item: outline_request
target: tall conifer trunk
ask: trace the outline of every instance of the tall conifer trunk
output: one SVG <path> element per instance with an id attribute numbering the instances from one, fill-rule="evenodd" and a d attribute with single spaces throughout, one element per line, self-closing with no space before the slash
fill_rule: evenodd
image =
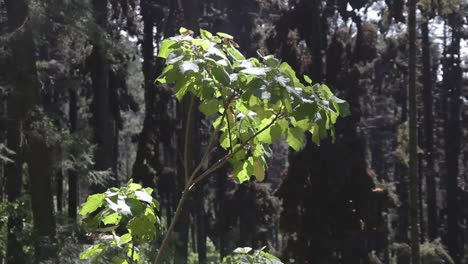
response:
<path id="1" fill-rule="evenodd" d="M 417 133 L 417 111 L 416 88 L 416 55 L 417 51 L 416 42 L 416 0 L 410 0 L 408 3 L 408 23 L 409 45 L 408 49 L 409 55 L 409 81 L 408 85 L 409 107 L 408 111 L 409 115 L 409 176 L 410 186 L 409 190 L 410 206 L 410 220 L 411 240 L 412 264 L 419 264 L 420 260 L 419 245 L 420 241 L 419 236 L 419 215 L 418 198 L 419 182 L 418 178 Z"/>
<path id="2" fill-rule="evenodd" d="M 116 159 L 115 155 L 116 151 L 115 138 L 116 124 L 115 119 L 112 113 L 111 98 L 111 88 L 109 84 L 110 63 L 106 51 L 106 38 L 108 23 L 108 0 L 93 0 L 92 3 L 95 21 L 97 28 L 92 40 L 93 45 L 93 49 L 89 59 L 89 68 L 91 75 L 93 92 L 94 96 L 92 104 L 94 139 L 97 146 L 95 154 L 95 169 L 101 171 L 109 170 L 113 175 L 117 181 Z M 97 186 L 92 186 L 93 192 L 98 192 L 103 191 L 103 187 Z"/>
<path id="3" fill-rule="evenodd" d="M 449 47 L 445 55 L 446 62 L 444 66 L 444 88 L 447 96 L 446 131 L 445 154 L 446 162 L 447 213 L 447 243 L 450 254 L 456 264 L 461 262 L 461 256 L 462 241 L 460 238 L 460 228 L 459 224 L 460 212 L 458 197 L 459 189 L 458 185 L 459 171 L 459 162 L 461 135 L 460 110 L 461 110 L 460 101 L 462 78 L 462 73 L 460 65 L 460 42 L 461 38 L 460 23 L 458 16 L 454 15 L 449 19 L 449 23 L 452 29 L 452 39 Z"/>
<path id="4" fill-rule="evenodd" d="M 79 191 L 78 178 L 77 172 L 73 169 L 69 169 L 68 172 L 68 215 L 72 220 L 76 222 Z M 73 87 L 69 89 L 69 130 L 72 135 L 76 131 L 77 127 L 78 109 L 78 102 L 77 94 Z"/>
<path id="5" fill-rule="evenodd" d="M 424 144 L 426 168 L 425 178 L 426 180 L 426 193 L 428 237 L 431 240 L 437 238 L 437 219 L 436 196 L 436 185 L 435 178 L 436 176 L 434 168 L 434 140 L 433 131 L 434 127 L 433 112 L 433 84 L 434 80 L 431 63 L 431 51 L 429 35 L 427 16 L 426 19 L 421 25 L 422 43 L 423 82 L 424 118 Z"/>
<path id="6" fill-rule="evenodd" d="M 11 40 L 12 57 L 14 60 L 12 72 L 14 89 L 9 99 L 8 110 L 10 121 L 7 138 L 8 144 L 17 153 L 15 167 L 8 167 L 7 184 L 9 200 L 17 199 L 20 193 L 22 180 L 21 169 L 22 161 L 27 162 L 29 173 L 29 181 L 34 228 L 35 233 L 38 237 L 35 243 L 35 261 L 39 262 L 53 259 L 56 250 L 51 250 L 51 246 L 55 237 L 55 223 L 51 182 L 52 164 L 50 147 L 46 141 L 46 131 L 33 126 L 33 122 L 43 122 L 42 113 L 36 109 L 40 107 L 39 84 L 37 79 L 36 62 L 34 55 L 34 43 L 29 18 L 29 10 L 26 0 L 6 0 L 8 23 L 11 31 L 16 30 L 21 27 L 17 37 Z M 12 263 L 22 262 L 21 246 L 14 241 L 14 237 L 10 237 L 7 260 Z M 18 220 L 12 219 L 9 227 L 18 227 Z M 23 135 L 28 144 L 23 146 L 21 141 Z"/>

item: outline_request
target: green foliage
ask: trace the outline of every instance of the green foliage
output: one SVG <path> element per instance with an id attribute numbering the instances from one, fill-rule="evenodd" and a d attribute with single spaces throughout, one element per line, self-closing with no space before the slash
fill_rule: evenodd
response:
<path id="1" fill-rule="evenodd" d="M 257 250 L 251 250 L 253 248 L 245 247 L 243 248 L 238 248 L 234 250 L 233 254 L 224 258 L 222 262 L 224 264 L 282 264 L 281 260 L 271 254 L 264 252 L 264 248 Z"/>
<path id="2" fill-rule="evenodd" d="M 212 34 L 205 30 L 200 30 L 200 37 L 193 37 L 193 32 L 181 27 L 180 35 L 164 40 L 157 56 L 166 59 L 166 66 L 158 80 L 162 83 L 176 84 L 176 96 L 179 100 L 189 93 L 200 99 L 200 111 L 209 117 L 215 116 L 214 129 L 220 132 L 219 144 L 230 153 L 229 160 L 234 168 L 234 176 L 240 183 L 248 180 L 254 175 L 259 181 L 263 180 L 267 165 L 266 160 L 271 154 L 270 144 L 285 136 L 287 143 L 298 152 L 306 143 L 305 132 L 312 133 L 313 142 L 317 144 L 330 133 L 334 137 L 334 126 L 339 116 L 349 115 L 348 104 L 335 96 L 327 86 L 322 84 L 313 84 L 309 76 L 304 76 L 305 84 L 297 77 L 290 65 L 277 59 L 272 55 L 264 56 L 260 54 L 260 58 L 246 58 L 235 48 L 239 45 L 233 41 L 233 37 L 224 33 Z"/>
<path id="3" fill-rule="evenodd" d="M 86 216 L 84 221 L 86 230 L 98 236 L 102 242 L 100 242 L 87 249 L 80 255 L 80 259 L 91 259 L 92 263 L 97 263 L 110 248 L 117 248 L 122 250 L 127 253 L 121 257 L 113 256 L 112 263 L 122 263 L 137 262 L 140 258 L 138 246 L 150 243 L 156 238 L 156 227 L 160 222 L 155 210 L 159 210 L 159 204 L 151 195 L 154 189 L 148 188 L 144 188 L 140 185 L 129 181 L 126 186 L 119 188 L 110 188 L 104 193 L 100 193 L 89 196 L 80 211 L 81 216 Z"/>

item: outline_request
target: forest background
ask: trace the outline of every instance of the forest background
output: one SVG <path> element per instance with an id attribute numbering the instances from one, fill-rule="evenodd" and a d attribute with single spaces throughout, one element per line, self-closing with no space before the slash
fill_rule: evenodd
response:
<path id="1" fill-rule="evenodd" d="M 468 263 L 468 141 L 468 3 L 463 0 L 419 0 L 416 7 L 416 45 L 409 51 L 407 2 L 402 0 L 319 1 L 315 0 L 178 0 L 2 0 L 0 4 L 0 132 L 1 148 L 0 185 L 1 189 L 0 256 L 5 263 L 29 263 L 52 261 L 76 264 L 80 252 L 95 240 L 82 229 L 79 206 L 89 194 L 124 184 L 131 178 L 145 186 L 154 187 L 164 221 L 170 222 L 183 189 L 182 150 L 188 104 L 176 100 L 173 87 L 155 82 L 162 70 L 164 61 L 156 57 L 162 39 L 176 35 L 180 26 L 234 35 L 244 55 L 255 56 L 260 49 L 263 54 L 274 54 L 314 80 L 328 84 L 338 96 L 350 102 L 351 115 L 337 122 L 336 141 L 326 140 L 317 147 L 308 136 L 306 146 L 299 152 L 291 151 L 284 142 L 275 143 L 265 181 L 236 184 L 227 165 L 189 200 L 190 206 L 176 229 L 172 251 L 175 263 L 211 263 L 240 246 L 266 247 L 287 263 L 410 263 L 410 208 L 409 195 L 408 117 L 411 112 L 408 97 L 409 54 L 416 54 L 417 126 L 417 220 L 423 263 Z M 190 151 L 195 164 L 208 139 L 211 122 L 197 112 L 192 120 Z M 150 260 L 159 241 L 142 254 Z M 223 149 L 217 149 L 210 157 L 213 161 L 223 155 Z"/>

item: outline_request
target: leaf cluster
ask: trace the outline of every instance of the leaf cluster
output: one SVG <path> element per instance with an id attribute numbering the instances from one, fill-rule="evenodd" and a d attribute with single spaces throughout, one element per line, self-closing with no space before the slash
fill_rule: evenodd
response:
<path id="1" fill-rule="evenodd" d="M 261 181 L 265 178 L 266 160 L 271 154 L 270 143 L 285 138 L 290 147 L 299 152 L 306 142 L 305 132 L 311 133 L 313 143 L 317 144 L 330 133 L 334 138 L 334 126 L 339 116 L 347 116 L 349 112 L 348 104 L 334 95 L 326 85 L 312 82 L 310 77 L 304 75 L 301 81 L 290 65 L 270 55 L 259 54 L 259 58 L 247 58 L 237 49 L 238 45 L 229 34 L 221 33 L 214 34 L 202 29 L 199 37 L 194 37 L 192 31 L 181 27 L 180 35 L 166 39 L 162 43 L 158 56 L 166 60 L 166 65 L 161 75 L 157 80 L 162 83 L 175 84 L 177 98 L 181 100 L 189 92 L 200 100 L 199 110 L 207 116 L 217 118 L 213 124 L 215 131 L 220 133 L 219 140 L 220 146 L 230 153 L 229 160 L 234 167 L 233 176 L 240 182 L 248 181 L 252 175 Z"/>
<path id="2" fill-rule="evenodd" d="M 276 257 L 275 256 L 264 251 L 264 248 L 257 250 L 253 250 L 249 247 L 245 247 L 241 248 L 236 248 L 232 254 L 224 258 L 222 264 L 282 264 L 281 260 Z"/>
<path id="3" fill-rule="evenodd" d="M 92 259 L 92 263 L 97 263 L 104 255 L 109 248 L 123 248 L 126 252 L 126 256 L 122 257 L 113 256 L 112 263 L 128 263 L 128 258 L 131 262 L 140 260 L 138 245 L 152 242 L 156 237 L 156 228 L 160 221 L 156 213 L 159 208 L 159 204 L 151 195 L 154 189 L 150 188 L 144 188 L 139 184 L 129 181 L 126 186 L 119 188 L 110 188 L 104 193 L 100 193 L 89 196 L 80 211 L 81 216 L 87 216 L 84 220 L 86 230 L 104 241 L 89 248 L 80 255 L 80 259 Z"/>

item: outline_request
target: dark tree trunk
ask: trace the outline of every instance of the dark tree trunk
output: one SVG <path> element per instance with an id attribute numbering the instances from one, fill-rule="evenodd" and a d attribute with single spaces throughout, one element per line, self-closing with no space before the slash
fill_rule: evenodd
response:
<path id="1" fill-rule="evenodd" d="M 76 171 L 73 169 L 69 169 L 68 172 L 68 216 L 73 220 L 71 221 L 76 221 L 77 213 L 78 200 L 79 190 L 78 179 Z M 73 135 L 77 128 L 78 109 L 77 94 L 73 87 L 69 91 L 69 132 Z"/>
<path id="2" fill-rule="evenodd" d="M 93 49 L 88 62 L 91 75 L 93 92 L 94 94 L 92 106 L 94 138 L 97 145 L 95 155 L 95 170 L 104 171 L 108 170 L 112 173 L 115 180 L 117 179 L 115 159 L 115 139 L 116 123 L 112 112 L 111 99 L 111 88 L 109 85 L 110 63 L 107 57 L 106 46 L 106 42 L 108 11 L 107 0 L 92 0 L 95 21 L 98 27 L 93 38 Z M 92 185 L 93 192 L 100 192 L 105 190 L 102 186 Z"/>
<path id="3" fill-rule="evenodd" d="M 8 21 L 11 30 L 15 30 L 20 27 L 24 27 L 21 33 L 11 42 L 12 55 L 15 67 L 13 72 L 15 88 L 11 100 L 17 105 L 9 105 L 9 112 L 18 123 L 11 123 L 9 131 L 18 135 L 8 137 L 13 149 L 19 154 L 23 149 L 19 141 L 23 132 L 26 137 L 28 144 L 28 148 L 24 150 L 26 155 L 24 160 L 28 163 L 30 190 L 33 216 L 34 230 L 38 238 L 35 244 L 35 253 L 37 262 L 51 259 L 57 250 L 51 250 L 52 242 L 55 235 L 55 223 L 51 182 L 52 165 L 50 148 L 46 145 L 44 132 L 30 126 L 34 122 L 39 121 L 35 118 L 42 116 L 39 111 L 34 112 L 34 108 L 39 106 L 39 89 L 34 54 L 34 46 L 31 28 L 29 26 L 27 2 L 21 0 L 5 1 L 7 7 Z M 11 190 L 9 190 L 9 199 L 16 198 L 19 194 L 21 183 L 21 167 L 11 168 L 12 175 L 18 178 L 7 183 Z M 14 262 L 21 258 L 21 250 L 15 249 L 9 248 L 8 260 Z M 16 245 L 13 241 L 9 246 Z M 16 224 L 14 219 L 11 224 Z M 17 162 L 17 166 L 22 164 Z M 17 253 L 20 255 L 11 255 Z"/>
<path id="4" fill-rule="evenodd" d="M 18 35 L 11 43 L 12 54 L 11 61 L 12 68 L 11 69 L 12 82 L 15 88 L 8 97 L 7 102 L 7 147 L 16 153 L 14 159 L 15 163 L 7 163 L 5 167 L 6 181 L 6 191 L 9 202 L 17 202 L 20 196 L 22 187 L 22 164 L 23 160 L 22 151 L 22 121 L 25 119 L 27 111 L 32 107 L 34 95 L 29 91 L 34 90 L 36 74 L 35 64 L 33 56 L 33 46 L 32 33 L 28 23 L 28 7 L 25 1 L 19 0 L 5 0 L 7 12 L 9 31 L 12 32 L 17 30 L 25 24 L 25 30 Z M 7 263 L 26 262 L 25 256 L 21 245 L 18 240 L 17 235 L 22 229 L 22 219 L 10 215 L 8 223 Z"/>
<path id="5" fill-rule="evenodd" d="M 63 209 L 63 174 L 61 169 L 59 168 L 56 174 L 56 208 L 57 212 L 58 212 L 62 213 Z"/>
<path id="6" fill-rule="evenodd" d="M 460 113 L 460 98 L 462 77 L 462 73 L 460 65 L 460 28 L 455 16 L 452 26 L 452 40 L 449 48 L 446 54 L 446 61 L 444 69 L 444 83 L 448 101 L 446 131 L 446 144 L 445 148 L 447 175 L 446 173 L 447 196 L 447 243 L 449 251 L 455 263 L 460 263 L 462 257 L 460 250 L 462 248 L 460 236 L 459 216 L 460 210 L 458 199 L 458 193 L 459 161 L 461 136 Z"/>
<path id="7" fill-rule="evenodd" d="M 419 212 L 418 200 L 419 182 L 418 178 L 417 133 L 417 112 L 416 89 L 416 55 L 417 51 L 416 42 L 416 0 L 410 0 L 408 4 L 409 11 L 408 12 L 408 22 L 409 44 L 408 50 L 409 54 L 409 82 L 408 86 L 409 106 L 408 111 L 409 115 L 409 185 L 410 183 L 409 192 L 410 204 L 409 208 L 410 212 L 411 250 L 412 254 L 412 264 L 420 264 L 420 253 L 419 247 L 420 243 L 419 236 Z"/>
<path id="8" fill-rule="evenodd" d="M 437 226 L 436 188 L 434 164 L 434 142 L 433 131 L 434 127 L 433 112 L 433 84 L 434 80 L 431 63 L 431 50 L 429 36 L 428 22 L 424 21 L 421 25 L 422 41 L 423 86 L 424 116 L 424 144 L 426 168 L 425 178 L 426 180 L 426 192 L 427 214 L 427 229 L 428 237 L 431 241 L 438 237 Z"/>
<path id="9" fill-rule="evenodd" d="M 200 200 L 202 204 L 198 206 L 198 210 L 199 210 L 196 216 L 196 220 L 197 220 L 196 224 L 197 240 L 197 244 L 198 260 L 199 264 L 205 264 L 207 261 L 207 250 L 206 241 L 207 237 L 206 230 L 206 223 L 205 219 L 206 217 L 203 205 L 203 199 Z"/>
<path id="10" fill-rule="evenodd" d="M 55 223 L 51 182 L 52 162 L 50 145 L 49 147 L 46 143 L 43 135 L 32 135 L 28 137 L 28 144 L 29 148 L 27 152 L 27 156 L 30 179 L 30 186 L 31 200 L 33 215 L 34 229 L 38 238 L 35 248 L 35 256 L 38 263 L 53 258 L 56 253 L 55 242 Z"/>
<path id="11" fill-rule="evenodd" d="M 161 20 L 163 18 L 155 18 L 150 11 L 150 1 L 146 0 L 142 0 L 140 3 L 143 19 L 143 42 L 141 47 L 143 58 L 143 68 L 145 99 L 145 119 L 143 125 L 143 129 L 140 134 L 139 138 L 137 154 L 132 173 L 135 181 L 140 182 L 145 186 L 155 186 L 155 181 L 156 174 L 161 173 L 161 165 L 159 161 L 159 144 L 158 113 L 156 112 L 158 101 L 158 90 L 154 83 L 158 73 L 158 68 L 154 56 L 154 35 L 153 31 L 155 23 L 155 19 Z"/>

